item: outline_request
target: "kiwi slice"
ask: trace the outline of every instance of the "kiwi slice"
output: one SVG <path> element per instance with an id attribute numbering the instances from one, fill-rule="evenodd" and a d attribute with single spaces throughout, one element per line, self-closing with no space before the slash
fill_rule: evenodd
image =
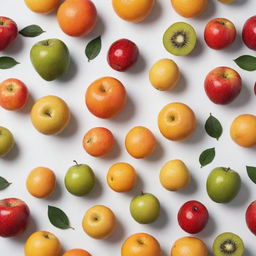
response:
<path id="1" fill-rule="evenodd" d="M 165 31 L 165 32 L 163 36 L 163 44 L 167 51 L 174 55 L 179 56 L 184 56 L 190 54 L 191 52 L 194 48 L 196 44 L 196 33 L 193 27 L 190 25 L 184 22 L 178 22 L 173 24 Z"/>
<path id="2" fill-rule="evenodd" d="M 215 238 L 213 245 L 213 250 L 214 256 L 242 256 L 244 253 L 244 244 L 242 240 L 239 236 L 235 234 L 230 232 L 226 232 L 219 235 Z"/>

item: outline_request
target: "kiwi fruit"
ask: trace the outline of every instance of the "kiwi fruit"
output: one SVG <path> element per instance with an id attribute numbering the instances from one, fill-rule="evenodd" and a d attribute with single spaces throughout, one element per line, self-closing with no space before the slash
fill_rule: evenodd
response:
<path id="1" fill-rule="evenodd" d="M 196 37 L 196 33 L 193 27 L 190 25 L 184 22 L 177 22 L 173 24 L 165 31 L 165 32 L 163 36 L 163 43 L 166 50 L 172 54 L 178 56 L 184 56 L 190 54 L 194 48 L 196 44 L 197 39 Z"/>
<path id="2" fill-rule="evenodd" d="M 244 244 L 242 240 L 239 236 L 235 234 L 230 232 L 226 232 L 219 235 L 215 238 L 213 245 L 213 250 L 214 256 L 242 256 L 244 253 Z"/>

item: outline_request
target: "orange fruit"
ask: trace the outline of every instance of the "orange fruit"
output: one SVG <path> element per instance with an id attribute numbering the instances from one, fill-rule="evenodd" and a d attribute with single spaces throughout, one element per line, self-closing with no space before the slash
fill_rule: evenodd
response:
<path id="1" fill-rule="evenodd" d="M 174 244 L 171 250 L 171 256 L 208 256 L 208 250 L 204 242 L 201 240 L 197 238 L 193 237 L 184 237 L 179 239 L 174 243 Z"/>
<path id="2" fill-rule="evenodd" d="M 57 7 L 61 0 L 25 0 L 25 2 L 28 8 L 35 12 L 40 13 L 47 14 L 51 12 Z"/>
<path id="3" fill-rule="evenodd" d="M 63 254 L 63 256 L 91 256 L 91 254 L 86 251 L 82 249 L 72 249 L 68 251 Z"/>
<path id="4" fill-rule="evenodd" d="M 187 18 L 191 18 L 199 16 L 206 8 L 208 4 L 208 0 L 171 0 L 172 5 L 176 12 L 180 15 Z"/>
<path id="5" fill-rule="evenodd" d="M 88 0 L 65 0 L 61 5 L 58 10 L 57 15 L 58 22 L 63 32 L 71 36 L 75 36 L 76 37 L 85 35 L 91 32 L 95 26 L 97 21 L 97 11 L 95 6 L 92 1 Z"/>
<path id="6" fill-rule="evenodd" d="M 56 178 L 54 172 L 48 168 L 44 167 L 38 167 L 34 169 L 33 169 L 28 176 L 26 182 L 26 186 L 29 193 L 35 197 L 39 198 L 43 198 L 48 196 L 54 191 L 56 184 Z"/>
<path id="7" fill-rule="evenodd" d="M 155 3 L 155 0 L 112 0 L 112 4 L 115 11 L 118 16 L 124 20 L 131 22 L 140 22 L 142 21 L 149 15 L 153 8 Z"/>
<path id="8" fill-rule="evenodd" d="M 256 116 L 251 114 L 242 114 L 234 119 L 231 125 L 230 130 L 230 134 L 232 139 L 239 145 L 243 147 L 252 147 L 256 145 Z"/>
<path id="9" fill-rule="evenodd" d="M 141 126 L 138 126 L 131 129 L 126 136 L 125 141 L 125 146 L 128 153 L 135 158 L 143 158 L 148 156 L 153 153 L 154 150 L 156 145 L 156 141 L 155 137 L 151 131 L 145 127 Z"/>
<path id="10" fill-rule="evenodd" d="M 132 189 L 136 183 L 137 177 L 135 169 L 130 165 L 131 164 L 120 162 L 122 163 L 117 163 L 111 166 L 107 174 L 107 182 L 110 188 L 117 192 L 126 192 Z"/>

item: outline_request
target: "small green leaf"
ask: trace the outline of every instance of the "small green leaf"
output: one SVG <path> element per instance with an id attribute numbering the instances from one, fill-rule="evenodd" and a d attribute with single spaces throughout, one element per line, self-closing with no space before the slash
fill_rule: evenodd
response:
<path id="1" fill-rule="evenodd" d="M 2 190 L 8 187 L 11 183 L 6 180 L 5 178 L 1 177 L 0 178 L 0 190 Z"/>
<path id="2" fill-rule="evenodd" d="M 212 137 L 217 139 L 218 140 L 222 134 L 223 128 L 222 130 L 222 126 L 218 119 L 213 116 L 212 115 L 211 113 L 205 124 L 205 129 L 208 135 Z"/>
<path id="3" fill-rule="evenodd" d="M 212 162 L 215 157 L 215 148 L 210 148 L 205 150 L 200 154 L 199 161 L 201 165 L 201 169 L 204 165 L 205 166 Z"/>
<path id="4" fill-rule="evenodd" d="M 40 35 L 45 32 L 40 26 L 36 25 L 30 25 L 26 27 L 19 31 L 19 33 L 25 37 L 35 37 Z"/>
<path id="5" fill-rule="evenodd" d="M 69 220 L 66 214 L 60 209 L 56 207 L 52 206 L 48 206 L 48 217 L 51 224 L 58 228 L 62 229 L 66 229 L 70 228 L 74 229 L 70 226 Z"/>
<path id="6" fill-rule="evenodd" d="M 256 57 L 248 55 L 243 55 L 234 60 L 237 65 L 241 68 L 248 71 L 252 71 L 256 70 Z"/>
<path id="7" fill-rule="evenodd" d="M 247 173 L 252 182 L 254 182 L 256 185 L 256 167 L 251 166 L 247 166 L 246 165 Z"/>
<path id="8" fill-rule="evenodd" d="M 16 65 L 20 63 L 18 62 L 14 59 L 10 57 L 6 56 L 2 56 L 1 58 L 0 56 L 0 69 L 7 69 L 11 68 Z"/>
<path id="9" fill-rule="evenodd" d="M 87 45 L 85 51 L 85 53 L 88 59 L 88 61 L 92 60 L 97 57 L 100 52 L 101 48 L 101 36 L 98 36 L 98 37 L 90 41 Z"/>

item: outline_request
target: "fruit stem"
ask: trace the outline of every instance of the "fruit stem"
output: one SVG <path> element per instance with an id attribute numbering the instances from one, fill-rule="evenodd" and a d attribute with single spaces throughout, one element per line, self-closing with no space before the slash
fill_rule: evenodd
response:
<path id="1" fill-rule="evenodd" d="M 4 25 L 4 21 L 0 20 L 0 25 Z"/>
<path id="2" fill-rule="evenodd" d="M 144 195 L 144 193 L 145 192 L 141 191 L 141 195 Z"/>
<path id="3" fill-rule="evenodd" d="M 72 161 L 77 165 L 78 165 L 78 162 L 75 160 Z"/>
<path id="4" fill-rule="evenodd" d="M 198 212 L 198 209 L 195 205 L 193 208 L 193 212 L 194 211 Z"/>
<path id="5" fill-rule="evenodd" d="M 226 172 L 230 172 L 231 170 L 231 168 L 229 167 L 225 169 Z"/>

